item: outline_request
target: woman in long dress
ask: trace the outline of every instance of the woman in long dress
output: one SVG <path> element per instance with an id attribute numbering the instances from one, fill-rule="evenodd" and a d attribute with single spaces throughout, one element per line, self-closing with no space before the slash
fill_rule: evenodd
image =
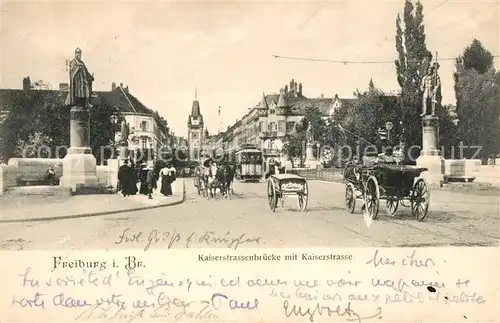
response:
<path id="1" fill-rule="evenodd" d="M 160 170 L 161 186 L 161 191 L 159 192 L 165 196 L 169 196 L 173 195 L 171 184 L 172 183 L 171 168 L 168 166 L 165 167 Z"/>

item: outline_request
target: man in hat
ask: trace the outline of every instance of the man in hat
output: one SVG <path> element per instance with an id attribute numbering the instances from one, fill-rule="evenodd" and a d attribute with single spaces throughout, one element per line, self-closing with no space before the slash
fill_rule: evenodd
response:
<path id="1" fill-rule="evenodd" d="M 118 173 L 118 177 L 119 189 L 120 189 L 123 196 L 125 197 L 131 194 L 130 190 L 131 182 L 130 174 L 131 176 L 130 168 L 128 164 L 128 160 L 123 160 L 124 164 L 123 165 L 119 167 Z"/>
<path id="2" fill-rule="evenodd" d="M 70 85 L 70 89 L 67 97 L 65 103 L 68 106 L 82 106 L 88 108 L 92 107 L 90 101 L 92 94 L 92 82 L 94 81 L 94 77 L 88 71 L 83 61 L 81 60 L 82 52 L 80 48 L 75 49 L 75 56 L 69 63 Z"/>
<path id="3" fill-rule="evenodd" d="M 148 170 L 147 163 L 142 163 L 140 166 L 140 177 L 139 175 L 140 181 L 140 186 L 139 193 L 144 195 L 148 195 L 148 189 L 147 180 Z"/>
<path id="4" fill-rule="evenodd" d="M 154 169 L 152 165 L 149 165 L 147 168 L 147 181 L 146 179 L 147 185 L 147 194 L 149 199 L 150 199 L 154 198 L 152 197 L 153 189 L 156 188 L 156 180 L 154 172 Z"/>

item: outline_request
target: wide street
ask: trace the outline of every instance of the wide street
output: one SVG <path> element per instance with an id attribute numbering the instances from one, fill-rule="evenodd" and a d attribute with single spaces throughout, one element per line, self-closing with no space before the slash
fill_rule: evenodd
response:
<path id="1" fill-rule="evenodd" d="M 472 195 L 463 192 L 435 191 L 431 192 L 431 204 L 427 219 L 423 222 L 418 222 L 411 217 L 409 208 L 400 208 L 395 217 L 385 216 L 385 202 L 381 202 L 380 218 L 369 225 L 364 221 L 358 200 L 356 214 L 349 214 L 344 207 L 344 184 L 310 181 L 310 198 L 307 212 L 302 213 L 298 211 L 295 197 L 289 197 L 282 209 L 279 203 L 275 214 L 269 210 L 265 183 L 235 183 L 235 194 L 229 199 L 208 200 L 197 195 L 190 179 L 186 179 L 187 199 L 180 205 L 143 211 L 87 218 L 34 222 L 0 224 L 1 248 L 5 250 L 106 249 L 136 248 L 150 250 L 159 248 L 214 247 L 220 248 L 321 247 L 389 247 L 406 246 L 410 247 L 429 246 L 497 246 L 500 238 L 499 227 L 499 205 L 497 196 Z"/>

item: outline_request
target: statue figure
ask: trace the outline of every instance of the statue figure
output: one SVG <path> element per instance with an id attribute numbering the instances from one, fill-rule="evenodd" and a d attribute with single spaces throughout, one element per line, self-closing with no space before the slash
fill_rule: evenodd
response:
<path id="1" fill-rule="evenodd" d="M 431 116 L 435 116 L 435 109 L 437 101 L 437 94 L 440 89 L 441 85 L 440 78 L 438 75 L 438 70 L 439 64 L 435 63 L 429 66 L 427 73 L 422 80 L 421 85 L 421 90 L 423 91 L 422 104 L 422 112 L 421 117 L 427 115 L 429 102 L 430 100 L 432 110 L 431 112 Z"/>
<path id="2" fill-rule="evenodd" d="M 94 77 L 88 71 L 84 63 L 81 59 L 82 51 L 78 47 L 75 51 L 75 56 L 69 63 L 70 85 L 70 89 L 67 97 L 65 103 L 68 106 L 82 106 L 86 108 L 93 107 L 90 103 L 92 92 L 92 82 L 94 81 Z"/>
<path id="3" fill-rule="evenodd" d="M 306 142 L 308 143 L 312 143 L 314 141 L 314 137 L 312 129 L 311 123 L 309 122 L 306 132 Z"/>
<path id="4" fill-rule="evenodd" d="M 301 96 L 302 94 L 302 83 L 299 83 L 298 88 L 298 92 Z"/>
<path id="5" fill-rule="evenodd" d="M 129 126 L 124 119 L 121 124 L 121 137 L 120 144 L 123 144 L 121 145 L 128 143 L 128 139 L 130 131 L 129 130 Z"/>

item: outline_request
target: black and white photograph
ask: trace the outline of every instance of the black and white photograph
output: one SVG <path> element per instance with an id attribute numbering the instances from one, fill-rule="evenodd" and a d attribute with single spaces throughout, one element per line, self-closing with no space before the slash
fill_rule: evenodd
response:
<path id="1" fill-rule="evenodd" d="M 1 249 L 8 250 L 155 248 L 401 247 L 454 246 L 497 246 L 499 238 L 500 135 L 497 2 L 419 1 L 384 2 L 252 3 L 35 3 L 5 2 L 2 9 L 1 150 Z"/>
<path id="2" fill-rule="evenodd" d="M 301 322 L 498 322 L 500 211 L 500 33 L 498 0 L 234 1 L 105 1 L 3 1 L 0 8 L 1 33 L 0 96 L 0 222 L 1 322 Z"/>

